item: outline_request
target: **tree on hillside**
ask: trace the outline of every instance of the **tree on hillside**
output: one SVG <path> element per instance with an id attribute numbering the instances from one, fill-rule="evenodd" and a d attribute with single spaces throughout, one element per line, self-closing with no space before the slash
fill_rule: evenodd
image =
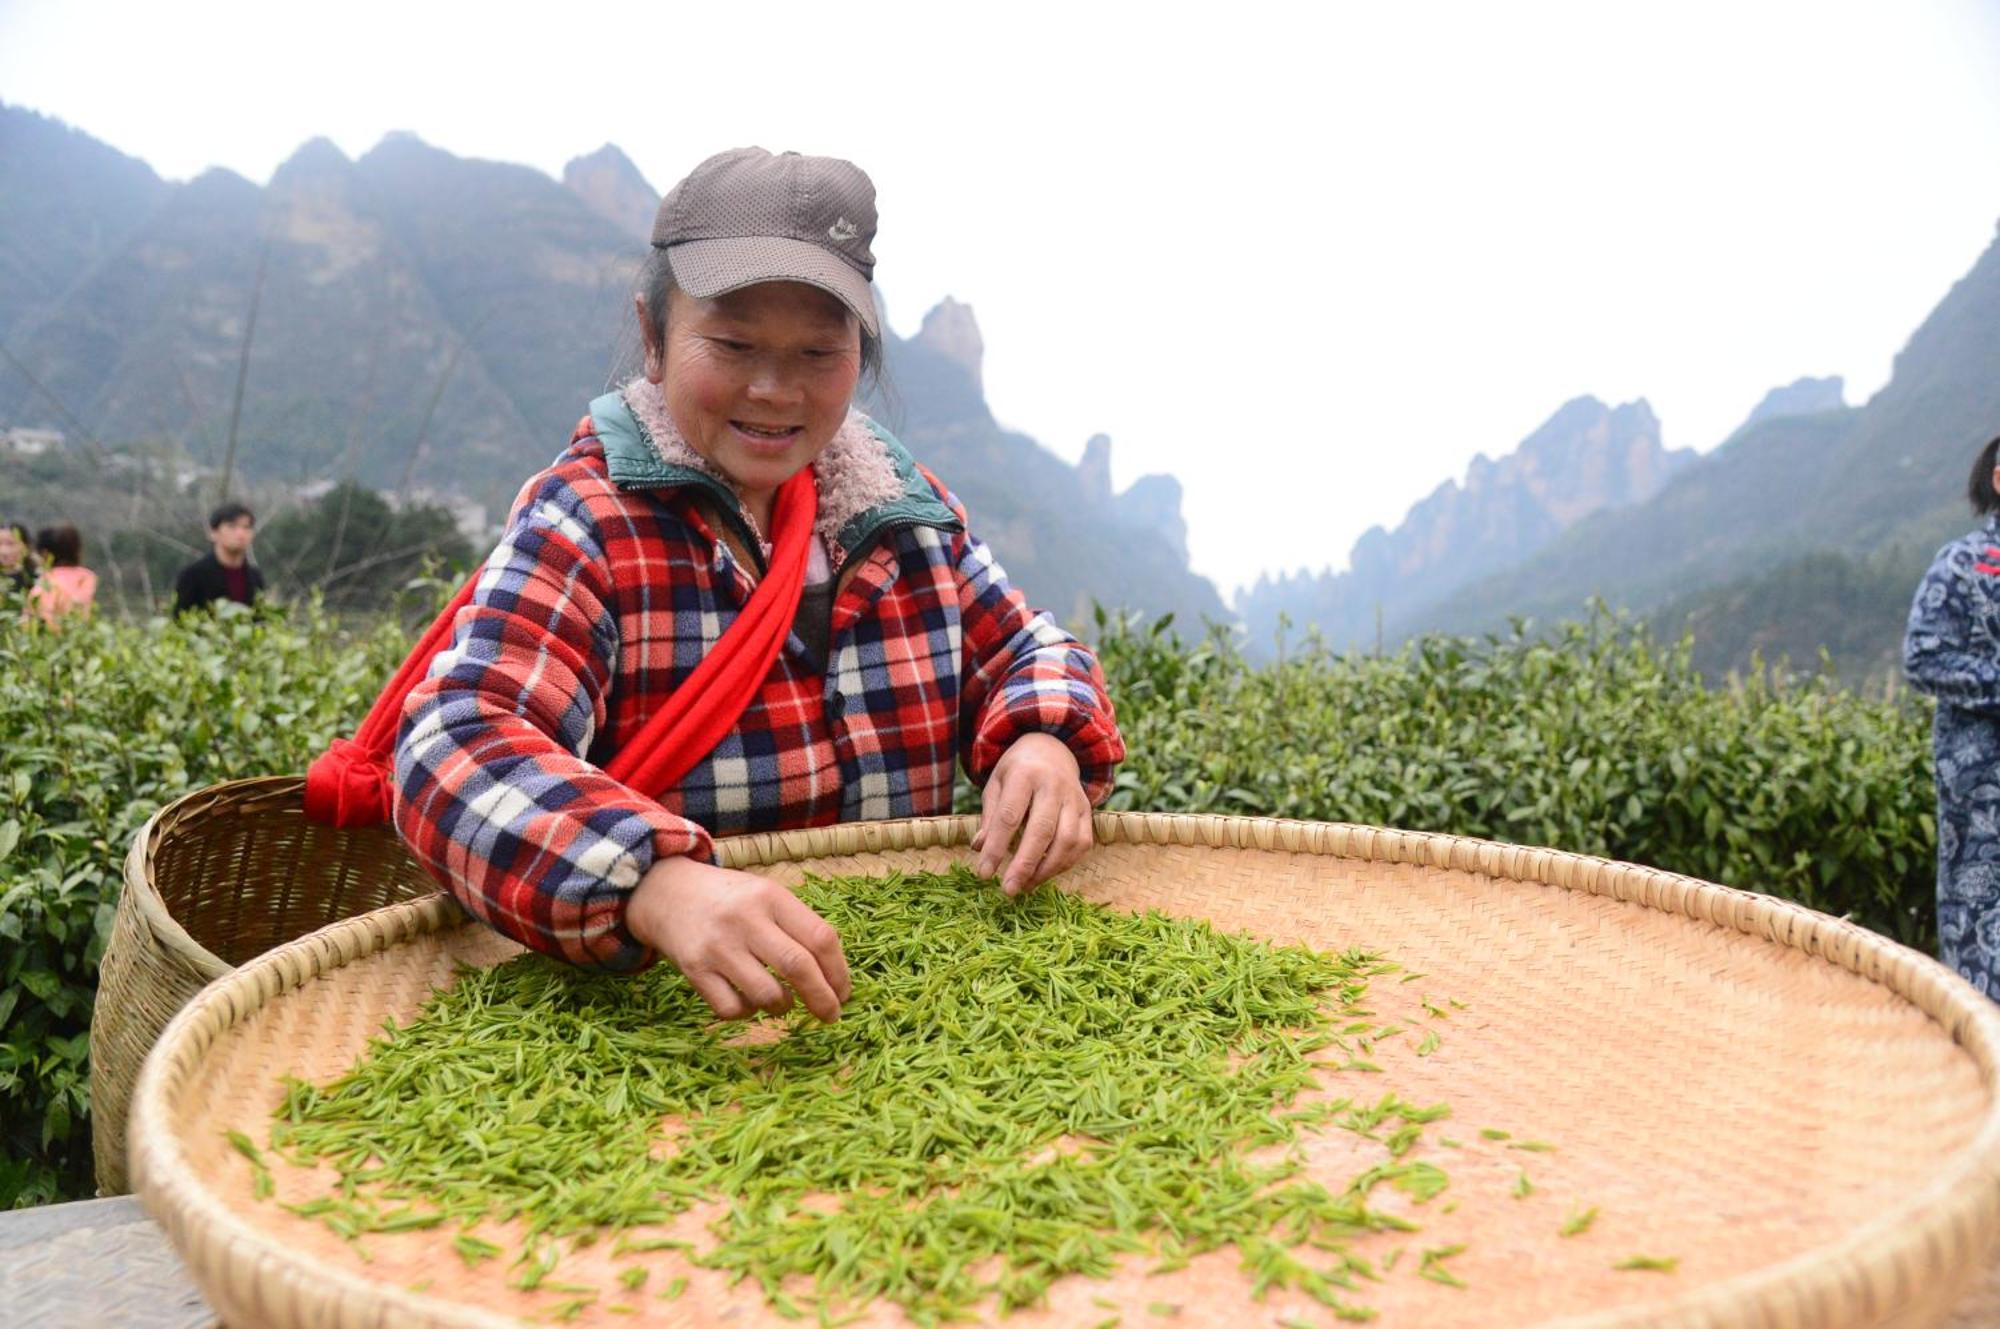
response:
<path id="1" fill-rule="evenodd" d="M 378 492 L 348 480 L 310 504 L 275 515 L 258 534 L 255 556 L 280 594 L 291 598 L 319 590 L 330 607 L 348 611 L 375 611 L 388 608 L 411 575 L 429 566 L 439 566 L 451 574 L 462 574 L 476 555 L 447 510 L 433 505 L 414 504 L 395 509 Z"/>

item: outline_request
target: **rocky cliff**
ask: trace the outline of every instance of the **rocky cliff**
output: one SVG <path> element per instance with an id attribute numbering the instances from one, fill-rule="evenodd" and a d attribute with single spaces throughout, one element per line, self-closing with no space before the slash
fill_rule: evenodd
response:
<path id="1" fill-rule="evenodd" d="M 1335 647 L 1373 646 L 1378 627 L 1491 571 L 1520 563 L 1584 517 L 1650 499 L 1694 454 L 1663 447 L 1658 419 L 1644 400 L 1613 408 L 1587 395 L 1566 403 L 1510 453 L 1495 459 L 1479 453 L 1461 482 L 1450 479 L 1412 507 L 1394 531 L 1375 526 L 1354 543 L 1346 572 L 1307 572 L 1261 581 L 1238 597 L 1236 605 L 1255 649 L 1267 648 L 1276 636 L 1281 612 L 1299 632 L 1316 627 Z"/>
<path id="2" fill-rule="evenodd" d="M 1180 487 L 1170 476 L 1145 476 L 1121 494 L 1112 491 L 1109 438 L 1094 436 L 1081 463 L 1073 467 L 1025 435 L 1005 430 L 995 421 L 981 391 L 983 341 L 971 306 L 948 298 L 927 314 L 916 337 L 888 339 L 889 391 L 870 406 L 966 502 L 977 532 L 993 546 L 1010 575 L 1033 599 L 1073 625 L 1087 621 L 1093 604 L 1175 614 L 1193 631 L 1205 621 L 1227 622 L 1229 613 L 1211 583 L 1189 572 Z"/>
<path id="3" fill-rule="evenodd" d="M 983 365 L 984 343 L 971 307 L 948 296 L 925 314 L 915 341 L 965 372 L 974 388 L 983 395 Z"/>
<path id="4" fill-rule="evenodd" d="M 142 164 L 46 117 L 0 105 L 0 336 L 27 372 L 0 363 L 0 424 L 52 425 L 119 444 L 173 445 L 212 473 L 223 465 L 238 369 L 244 381 L 236 473 L 307 489 L 352 477 L 378 489 L 476 499 L 498 518 L 523 479 L 560 449 L 588 401 L 634 362 L 629 298 L 659 196 L 613 145 L 570 162 L 561 184 L 526 166 L 458 158 L 407 134 L 393 134 L 355 161 L 323 139 L 304 144 L 262 188 L 225 170 L 169 185 Z M 983 341 L 969 305 L 947 299 L 927 314 L 915 338 L 888 338 L 888 392 L 870 405 L 966 500 L 979 531 L 1037 601 L 1078 622 L 1092 604 L 1225 619 L 1213 586 L 1188 571 L 1177 484 L 1151 476 L 1122 496 L 1098 491 L 1035 440 L 998 428 L 982 394 Z"/>

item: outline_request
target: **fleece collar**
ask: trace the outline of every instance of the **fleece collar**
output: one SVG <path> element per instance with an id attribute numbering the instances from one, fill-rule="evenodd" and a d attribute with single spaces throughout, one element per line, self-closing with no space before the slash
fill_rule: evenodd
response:
<path id="1" fill-rule="evenodd" d="M 815 530 L 845 560 L 882 529 L 895 525 L 924 525 L 955 532 L 964 529 L 956 514 L 939 499 L 911 456 L 888 430 L 859 412 L 852 412 L 815 464 L 819 485 L 819 507 Z M 609 477 L 623 490 L 649 490 L 692 487 L 707 491 L 749 526 L 736 495 L 726 478 L 688 445 L 672 422 L 659 387 L 641 376 L 590 403 L 589 416 L 604 451 Z"/>

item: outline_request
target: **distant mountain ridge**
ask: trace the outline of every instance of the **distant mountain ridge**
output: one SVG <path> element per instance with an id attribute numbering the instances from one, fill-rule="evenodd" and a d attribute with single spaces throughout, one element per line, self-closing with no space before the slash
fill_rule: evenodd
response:
<path id="1" fill-rule="evenodd" d="M 1856 411 L 1844 408 L 1809 415 L 1772 417 L 1742 428 L 1698 464 L 1685 468 L 1646 503 L 1591 515 L 1520 563 L 1472 581 L 1443 598 L 1394 617 L 1390 628 L 1397 638 L 1433 628 L 1472 631 L 1492 629 L 1517 616 L 1551 621 L 1577 615 L 1594 595 L 1617 606 L 1644 611 L 1698 587 L 1740 576 L 1765 558 L 1783 561 L 1786 543 L 1772 512 L 1805 474 L 1834 454 L 1851 429 Z"/>
<path id="2" fill-rule="evenodd" d="M 1463 484 L 1450 479 L 1412 507 L 1394 531 L 1374 526 L 1352 546 L 1348 570 L 1262 578 L 1235 600 L 1253 649 L 1266 650 L 1277 635 L 1281 613 L 1298 633 L 1314 627 L 1337 649 L 1373 646 L 1383 622 L 1393 622 L 1498 568 L 1514 566 L 1593 513 L 1645 501 L 1695 457 L 1691 451 L 1665 449 L 1653 409 L 1642 400 L 1612 408 L 1590 395 L 1567 402 L 1510 453 L 1496 460 L 1479 453 L 1470 464 Z"/>
<path id="3" fill-rule="evenodd" d="M 45 395 L 18 373 L 0 372 L 0 421 L 48 419 L 50 394 L 109 442 L 177 439 L 203 465 L 224 464 L 233 391 L 254 302 L 237 462 L 247 473 L 302 483 L 352 476 L 391 492 L 417 485 L 466 494 L 499 511 L 521 479 L 552 456 L 608 370 L 610 332 L 623 308 L 636 246 L 559 185 L 526 168 L 457 159 L 408 135 L 393 135 L 354 162 L 324 139 L 303 144 L 263 188 L 223 169 L 157 191 L 151 211 L 128 234 L 72 252 L 54 299 L 6 313 L 7 344 L 49 391 Z M 70 178 L 73 211 L 98 214 L 114 206 L 89 177 Z M 36 244 L 35 219 L 24 219 L 25 235 L 0 230 L 0 253 Z M 7 106 L 0 115 L 9 125 L 41 117 Z"/>
<path id="4" fill-rule="evenodd" d="M 1784 603 L 1789 646 L 1817 632 L 1825 642 L 1853 640 L 1844 599 L 1858 581 L 1879 586 L 1885 565 L 1913 583 L 1937 545 L 1970 526 L 1963 483 L 1977 449 L 2000 432 L 2000 239 L 1996 237 L 1920 325 L 1896 357 L 1890 381 L 1861 407 L 1839 406 L 1798 416 L 1754 419 L 1643 505 L 1580 522 L 1527 561 L 1463 589 L 1393 625 L 1399 635 L 1433 629 L 1482 630 L 1518 614 L 1549 620 L 1575 615 L 1593 594 L 1644 615 L 1674 605 L 1667 628 L 1689 621 L 1715 621 L 1721 610 L 1700 597 L 1707 588 L 1743 606 Z M 1865 654 L 1874 659 L 1900 631 L 1902 604 L 1878 595 Z M 1843 559 L 1853 566 L 1848 580 L 1804 578 L 1786 570 L 1807 557 Z M 1754 624 L 1729 627 L 1736 638 L 1755 642 Z M 1764 575 L 1780 579 L 1768 588 L 1753 584 Z"/>
<path id="5" fill-rule="evenodd" d="M 213 471 L 223 458 L 238 364 L 256 294 L 238 466 L 296 488 L 356 475 L 377 488 L 475 496 L 497 515 L 518 482 L 559 448 L 588 398 L 630 364 L 629 293 L 657 194 L 615 145 L 572 160 L 559 183 L 528 167 L 462 158 L 396 134 L 353 161 L 324 139 L 304 144 L 263 189 L 225 170 L 173 185 L 142 163 L 49 118 L 0 104 L 0 341 L 48 391 L 0 362 L 0 423 L 78 428 L 50 396 L 112 443 L 172 440 Z M 1519 615 L 1545 622 L 1577 615 L 1592 596 L 1730 644 L 1720 668 L 1748 649 L 1797 651 L 1813 639 L 1880 664 L 1901 627 L 1895 587 L 1967 523 L 1961 487 L 1972 452 L 2000 426 L 2000 240 L 1994 241 L 1909 338 L 1885 387 L 1861 406 L 1846 405 L 1840 379 L 1804 379 L 1772 389 L 1727 441 L 1702 456 L 1666 449 L 1649 405 L 1575 398 L 1507 455 L 1486 457 L 1353 545 L 1348 570 L 1267 577 L 1237 597 L 1253 649 L 1270 643 L 1280 613 L 1344 646 L 1394 645 L 1418 631 L 1488 631 Z M 1189 572 L 1179 481 L 1154 475 L 1112 492 L 1109 438 L 1093 437 L 1076 467 L 995 421 L 982 393 L 983 339 L 970 306 L 949 298 L 927 313 L 915 337 L 888 339 L 891 390 L 869 405 L 960 494 L 1009 569 L 1040 601 L 1074 621 L 1093 599 L 1197 620 L 1229 617 L 1211 584 Z"/>
<path id="6" fill-rule="evenodd" d="M 303 144 L 263 188 L 225 170 L 169 185 L 143 164 L 47 117 L 0 103 L 0 337 L 40 383 L 0 364 L 0 423 L 82 427 L 111 443 L 172 439 L 208 468 L 223 465 L 236 376 L 254 307 L 236 463 L 242 473 L 303 487 L 353 477 L 385 491 L 471 496 L 499 516 L 522 480 L 559 451 L 589 399 L 633 364 L 630 297 L 659 195 L 613 144 L 569 162 L 561 184 L 526 166 L 461 158 L 398 132 L 353 161 L 324 138 Z M 982 396 L 980 334 L 969 307 L 948 300 L 929 313 L 917 338 L 887 338 L 891 395 L 874 406 L 969 505 L 977 529 L 1036 600 L 1076 620 L 1092 603 L 1224 620 L 1228 614 L 1211 584 L 1188 570 L 1176 485 L 1151 476 L 1134 487 L 1136 505 L 1106 493 L 1029 437 L 1000 430 Z M 1135 511 L 1165 523 L 1159 532 L 1134 523 Z"/>
<path id="7" fill-rule="evenodd" d="M 10 339 L 16 320 L 61 297 L 66 287 L 90 264 L 126 245 L 170 188 L 149 166 L 53 119 L 0 107 L 0 235 L 7 239 L 0 247 L 0 340 Z"/>
<path id="8" fill-rule="evenodd" d="M 1280 611 L 1299 629 L 1317 623 L 1336 646 L 1397 645 L 1421 632 L 1493 632 L 1516 618 L 1547 624 L 1581 615 L 1594 597 L 1650 620 L 1663 635 L 1695 634 L 1697 663 L 1711 675 L 1783 658 L 1812 669 L 1825 647 L 1844 678 L 1880 680 L 1893 673 L 1911 592 L 1936 547 L 1972 525 L 1962 493 L 1972 457 L 2000 428 L 2000 237 L 1996 237 L 1909 337 L 1885 386 L 1861 406 L 1847 405 L 1842 379 L 1807 377 L 1771 390 L 1724 442 L 1706 454 L 1634 469 L 1635 485 L 1578 484 L 1577 503 L 1512 508 L 1483 477 L 1535 451 L 1525 442 L 1515 457 L 1475 462 L 1462 489 L 1447 485 L 1416 506 L 1395 532 L 1372 531 L 1355 545 L 1350 572 L 1263 580 L 1237 600 L 1253 649 L 1272 640 Z M 1608 409 L 1581 399 L 1564 407 L 1543 430 L 1571 421 Z M 1557 467 L 1574 467 L 1592 455 L 1573 448 Z"/>
<path id="9" fill-rule="evenodd" d="M 1649 503 L 1582 521 L 1527 561 L 1462 589 L 1394 625 L 1398 636 L 1427 630 L 1478 631 L 1518 614 L 1546 622 L 1575 615 L 1592 595 L 1648 618 L 1665 634 L 1695 633 L 1698 661 L 1712 673 L 1745 666 L 1753 651 L 1815 669 L 1819 647 L 1829 648 L 1842 677 L 1883 679 L 1892 676 L 1914 586 L 1938 545 L 1973 526 L 1964 498 L 1965 478 L 1976 451 L 2000 429 L 2000 236 L 1996 236 L 1921 323 L 1895 358 L 1890 381 L 1862 406 L 1830 405 L 1821 387 L 1813 413 L 1750 420 L 1723 444 L 1678 475 Z"/>

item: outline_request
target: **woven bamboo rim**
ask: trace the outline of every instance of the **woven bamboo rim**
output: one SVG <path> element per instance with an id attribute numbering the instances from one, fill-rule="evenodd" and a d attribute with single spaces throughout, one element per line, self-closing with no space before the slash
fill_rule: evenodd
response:
<path id="1" fill-rule="evenodd" d="M 1682 1291 L 1669 1282 L 1649 1285 L 1654 1300 L 1534 1319 L 1566 1329 L 1611 1329 L 1615 1326 L 1764 1326 L 1781 1329 L 1935 1325 L 1991 1262 L 2000 1233 L 2000 1012 L 1937 962 L 1849 924 L 1788 903 L 1659 871 L 1553 851 L 1337 824 L 1154 814 L 1099 814 L 1094 822 L 1099 848 L 1078 873 L 1125 850 L 1192 850 L 1335 858 L 1399 874 L 1394 880 L 1459 889 L 1506 883 L 1559 888 L 1561 899 L 1584 899 L 1614 926 L 1688 931 L 1688 923 L 1707 925 L 1720 944 L 1765 953 L 1809 978 L 1858 988 L 1849 974 L 1900 998 L 1892 1015 L 1946 1048 L 1968 1112 L 1954 1128 L 1956 1143 L 1922 1174 L 1870 1207 L 1866 1219 L 1788 1258 Z M 509 1315 L 402 1288 L 303 1247 L 296 1230 L 239 1200 L 240 1172 L 223 1181 L 211 1160 L 199 1158 L 179 1113 L 222 1045 L 286 993 L 414 941 L 459 933 L 463 916 L 442 897 L 397 905 L 332 926 L 256 960 L 210 987 L 174 1019 L 144 1067 L 134 1100 L 131 1165 L 138 1191 L 225 1322 L 241 1325 L 353 1325 L 494 1326 L 520 1323 Z M 964 846 L 976 824 L 972 818 L 937 818 L 745 837 L 718 846 L 726 866 L 773 869 L 807 860 L 842 860 L 826 870 L 858 871 L 877 855 L 894 864 Z M 698 1307 L 652 1313 L 656 1323 L 698 1324 Z M 1912 1128 L 1903 1146 L 1922 1149 L 1937 1132 Z M 1015 1323 L 1060 1323 L 1059 1318 L 1017 1313 Z M 1450 1323 L 1523 1324 L 1527 1319 L 1464 1319 Z M 1906 1047 L 1913 1037 L 1902 1031 L 1882 1047 Z M 1381 1324 L 1431 1323 L 1384 1314 Z M 1621 905 L 1670 916 L 1656 920 Z"/>
<path id="2" fill-rule="evenodd" d="M 167 804 L 144 824 L 126 855 L 122 890 L 102 963 L 91 1033 L 91 1093 L 94 1166 L 100 1194 L 126 1192 L 126 1130 L 130 1096 L 144 1058 L 169 1020 L 196 992 L 243 961 L 333 921 L 437 890 L 388 827 L 344 831 L 310 822 L 303 815 L 303 778 L 288 776 L 235 780 L 198 790 Z"/>

